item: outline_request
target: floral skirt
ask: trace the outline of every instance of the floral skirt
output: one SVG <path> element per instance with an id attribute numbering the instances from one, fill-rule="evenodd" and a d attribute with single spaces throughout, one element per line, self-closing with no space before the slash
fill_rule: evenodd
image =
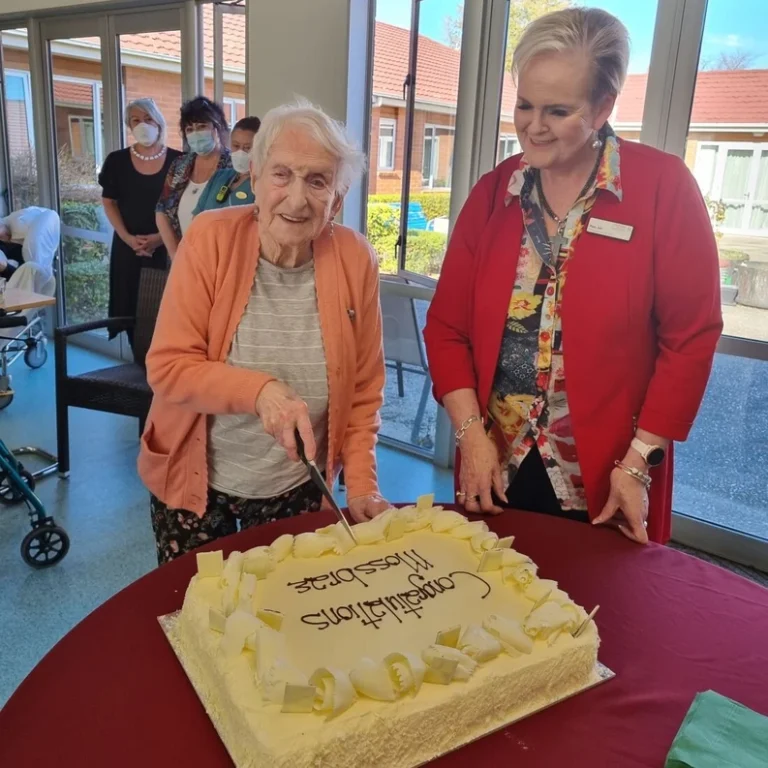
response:
<path id="1" fill-rule="evenodd" d="M 308 512 L 318 511 L 321 505 L 322 495 L 313 482 L 309 481 L 279 496 L 266 499 L 243 499 L 209 488 L 206 510 L 203 516 L 181 509 L 170 508 L 153 495 L 150 500 L 151 519 L 155 535 L 158 561 L 161 565 L 204 544 L 243 529 Z"/>

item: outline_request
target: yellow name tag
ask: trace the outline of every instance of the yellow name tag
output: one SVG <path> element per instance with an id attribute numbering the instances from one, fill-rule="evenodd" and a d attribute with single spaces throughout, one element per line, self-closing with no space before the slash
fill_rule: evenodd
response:
<path id="1" fill-rule="evenodd" d="M 587 232 L 619 240 L 630 241 L 633 231 L 633 226 L 592 217 L 588 223 Z"/>

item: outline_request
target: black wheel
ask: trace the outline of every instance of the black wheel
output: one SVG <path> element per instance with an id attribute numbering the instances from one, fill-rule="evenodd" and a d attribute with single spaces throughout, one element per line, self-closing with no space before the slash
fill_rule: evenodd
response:
<path id="1" fill-rule="evenodd" d="M 24 353 L 24 361 L 27 366 L 32 369 L 37 369 L 43 366 L 47 360 L 48 356 L 47 348 L 44 340 L 38 338 L 32 346 L 28 346 Z"/>
<path id="2" fill-rule="evenodd" d="M 12 484 L 10 476 L 5 472 L 0 469 L 0 504 L 8 506 L 15 505 L 22 501 L 24 497 L 20 489 Z M 20 465 L 18 469 L 20 475 L 30 490 L 34 492 L 35 486 L 35 481 L 33 476 Z"/>
<path id="3" fill-rule="evenodd" d="M 7 408 L 11 403 L 13 401 L 14 395 L 13 393 L 0 394 L 0 410 Z"/>
<path id="4" fill-rule="evenodd" d="M 43 525 L 32 530 L 25 537 L 21 545 L 21 554 L 24 561 L 33 568 L 40 569 L 53 566 L 65 557 L 69 549 L 70 543 L 69 538 L 65 530 L 56 525 Z"/>

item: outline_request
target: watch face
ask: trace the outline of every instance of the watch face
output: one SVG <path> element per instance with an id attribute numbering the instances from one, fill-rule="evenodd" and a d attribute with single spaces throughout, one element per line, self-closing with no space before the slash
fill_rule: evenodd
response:
<path id="1" fill-rule="evenodd" d="M 647 454 L 646 460 L 649 466 L 654 467 L 660 465 L 664 459 L 665 455 L 664 449 L 660 447 L 655 447 Z"/>

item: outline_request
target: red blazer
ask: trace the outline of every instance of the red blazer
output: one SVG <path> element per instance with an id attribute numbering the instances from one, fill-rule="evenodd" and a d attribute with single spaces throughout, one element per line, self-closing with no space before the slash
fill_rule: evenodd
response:
<path id="1" fill-rule="evenodd" d="M 620 141 L 620 168 L 624 200 L 600 192 L 590 216 L 634 227 L 628 243 L 584 231 L 577 242 L 568 273 L 562 304 L 563 349 L 570 414 L 591 518 L 598 515 L 607 501 L 614 460 L 623 458 L 632 439 L 635 418 L 640 428 L 676 441 L 686 440 L 704 394 L 722 325 L 717 249 L 706 207 L 693 176 L 679 158 L 638 143 Z M 455 224 L 424 333 L 436 399 L 458 388 L 475 388 L 483 413 L 489 400 L 515 275 L 524 226 L 518 198 L 504 206 L 507 184 L 521 157 L 516 155 L 478 181 Z M 648 533 L 651 540 L 664 543 L 670 537 L 673 460 L 671 449 L 664 464 L 652 471 Z"/>

